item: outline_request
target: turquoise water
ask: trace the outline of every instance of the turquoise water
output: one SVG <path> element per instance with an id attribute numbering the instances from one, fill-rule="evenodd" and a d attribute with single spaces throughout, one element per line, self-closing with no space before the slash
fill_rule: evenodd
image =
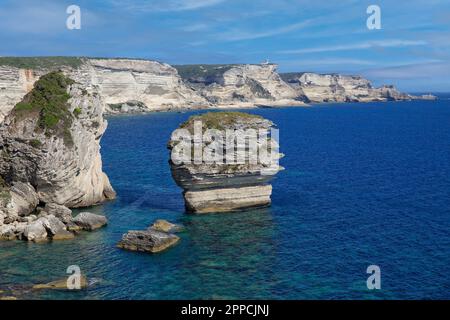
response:
<path id="1" fill-rule="evenodd" d="M 23 298 L 52 299 L 213 299 L 229 298 L 262 299 L 450 299 L 450 100 L 426 101 L 358 104 L 332 104 L 307 108 L 255 109 L 247 112 L 260 114 L 274 121 L 279 126 L 281 151 L 286 154 L 281 164 L 286 168 L 273 182 L 273 205 L 269 208 L 239 213 L 200 215 L 184 215 L 181 191 L 171 179 L 166 144 L 171 132 L 192 113 L 158 113 L 149 115 L 112 117 L 102 143 L 103 166 L 118 194 L 117 200 L 89 210 L 107 215 L 110 225 L 98 231 L 84 234 L 70 241 L 41 244 L 0 242 L 0 289 Z M 123 251 L 114 247 L 122 234 L 131 229 L 144 229 L 159 217 L 186 225 L 180 244 L 161 254 L 152 255 Z M 30 291 L 30 285 L 64 277 L 68 265 L 79 265 L 93 282 L 89 289 L 82 292 Z M 382 289 L 376 292 L 366 289 L 366 268 L 373 263 L 381 267 Z"/>

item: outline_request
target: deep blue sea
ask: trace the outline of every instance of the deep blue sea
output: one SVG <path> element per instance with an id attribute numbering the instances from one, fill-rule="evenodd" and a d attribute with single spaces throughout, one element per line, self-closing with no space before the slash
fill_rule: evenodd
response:
<path id="1" fill-rule="evenodd" d="M 304 108 L 251 109 L 246 112 L 262 115 L 277 124 L 280 131 L 280 150 L 286 155 L 280 162 L 285 168 L 273 182 L 272 207 L 264 209 L 237 213 L 201 215 L 185 215 L 181 191 L 172 180 L 168 163 L 169 154 L 166 145 L 172 131 L 193 113 L 157 113 L 146 115 L 110 117 L 108 130 L 102 140 L 103 166 L 119 196 L 116 200 L 88 210 L 104 214 L 110 219 L 107 227 L 93 233 L 84 233 L 70 241 L 41 244 L 30 244 L 22 242 L 0 242 L 0 289 L 21 298 L 56 299 L 450 299 L 450 101 L 447 95 L 444 100 L 355 104 L 330 104 Z M 131 229 L 146 229 L 157 217 L 186 225 L 179 244 L 166 252 L 155 255 L 123 251 L 115 247 L 122 234 Z M 92 282 L 88 290 L 80 292 L 31 291 L 31 284 L 51 281 L 63 277 L 69 265 L 79 265 Z M 366 268 L 373 264 L 381 267 L 381 290 L 368 290 Z"/>

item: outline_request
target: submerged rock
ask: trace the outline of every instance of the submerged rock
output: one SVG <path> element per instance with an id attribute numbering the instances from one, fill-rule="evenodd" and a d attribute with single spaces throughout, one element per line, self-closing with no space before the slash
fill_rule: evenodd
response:
<path id="1" fill-rule="evenodd" d="M 169 233 L 148 229 L 149 230 L 135 231 L 130 231 L 122 236 L 121 241 L 116 245 L 120 248 L 133 251 L 147 252 L 154 253 L 160 252 L 176 244 L 180 239 L 178 236 Z"/>
<path id="2" fill-rule="evenodd" d="M 174 233 L 179 232 L 183 230 L 183 226 L 176 224 L 171 223 L 166 220 L 161 219 L 157 219 L 149 228 L 149 229 L 163 232 L 170 233 Z"/>
<path id="3" fill-rule="evenodd" d="M 279 159 L 283 156 L 278 151 L 278 143 L 272 133 L 273 123 L 259 116 L 236 112 L 215 112 L 192 117 L 173 133 L 168 145 L 171 155 L 170 165 L 174 181 L 183 189 L 186 211 L 194 213 L 226 212 L 270 205 L 272 189 L 270 181 L 282 168 L 279 164 Z M 200 154 L 200 160 L 195 154 Z"/>
<path id="4" fill-rule="evenodd" d="M 69 277 L 54 281 L 44 284 L 38 284 L 33 286 L 32 288 L 36 290 L 48 289 L 57 290 L 77 290 L 84 289 L 88 287 L 88 283 L 87 279 L 84 275 L 80 275 L 80 288 L 78 289 L 69 289 L 68 284 Z"/>

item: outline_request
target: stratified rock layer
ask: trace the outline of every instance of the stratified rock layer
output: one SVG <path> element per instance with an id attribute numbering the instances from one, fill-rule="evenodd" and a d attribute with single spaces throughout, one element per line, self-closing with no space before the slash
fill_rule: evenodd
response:
<path id="1" fill-rule="evenodd" d="M 216 112 L 191 117 L 187 122 L 181 125 L 181 130 L 186 130 L 191 134 L 195 133 L 195 124 L 200 122 L 204 133 L 209 129 L 214 129 L 223 133 L 224 138 L 227 130 L 235 135 L 236 139 L 231 139 L 225 147 L 226 151 L 219 157 L 224 160 L 211 163 L 204 161 L 187 161 L 179 162 L 174 157 L 180 150 L 179 129 L 174 132 L 168 146 L 171 151 L 171 158 L 170 163 L 173 179 L 184 190 L 183 194 L 187 212 L 197 213 L 226 212 L 266 206 L 270 205 L 272 189 L 270 181 L 282 168 L 277 162 L 282 155 L 277 151 L 278 144 L 270 136 L 270 129 L 274 123 L 261 117 L 238 112 Z M 259 132 L 261 139 L 257 141 L 257 145 L 252 146 L 246 140 L 252 132 Z M 270 149 L 269 157 L 265 159 L 258 157 L 263 149 Z M 244 158 L 236 163 L 238 150 L 246 150 Z M 210 142 L 204 139 L 201 143 L 201 148 L 204 153 Z"/>
<path id="2" fill-rule="evenodd" d="M 278 73 L 276 64 L 262 64 L 260 65 L 235 65 L 228 68 L 222 72 L 217 72 L 214 77 L 190 79 L 190 84 L 196 88 L 212 105 L 219 106 L 230 106 L 234 105 L 243 106 L 270 105 L 289 105 L 296 104 L 300 105 L 304 104 L 301 94 L 282 80 Z"/>

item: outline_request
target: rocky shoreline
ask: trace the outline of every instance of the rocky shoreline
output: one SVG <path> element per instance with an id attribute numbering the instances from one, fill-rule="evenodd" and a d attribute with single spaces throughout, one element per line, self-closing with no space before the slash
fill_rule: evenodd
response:
<path id="1" fill-rule="evenodd" d="M 92 231 L 106 224 L 106 218 L 88 213 L 81 213 L 73 219 L 70 208 L 79 208 L 92 206 L 115 198 L 115 192 L 102 168 L 100 149 L 100 140 L 108 123 L 103 119 L 104 104 L 97 92 L 93 90 L 89 91 L 71 79 L 58 72 L 53 72 L 43 76 L 35 83 L 33 88 L 11 111 L 0 126 L 0 240 L 24 240 L 36 242 L 69 239 L 80 230 Z"/>

